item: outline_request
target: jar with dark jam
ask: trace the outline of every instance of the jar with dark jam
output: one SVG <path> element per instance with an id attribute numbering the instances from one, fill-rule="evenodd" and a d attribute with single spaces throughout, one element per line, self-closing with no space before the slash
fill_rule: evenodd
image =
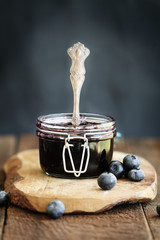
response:
<path id="1" fill-rule="evenodd" d="M 115 120 L 111 117 L 103 115 L 93 114 L 80 114 L 80 124 L 76 127 L 72 125 L 72 114 L 54 114 L 43 116 L 38 117 L 37 122 L 37 135 L 39 138 L 39 146 L 40 164 L 43 171 L 48 175 L 56 177 L 67 178 L 93 178 L 99 176 L 103 172 L 107 170 L 108 165 L 112 159 L 114 138 L 116 133 Z"/>

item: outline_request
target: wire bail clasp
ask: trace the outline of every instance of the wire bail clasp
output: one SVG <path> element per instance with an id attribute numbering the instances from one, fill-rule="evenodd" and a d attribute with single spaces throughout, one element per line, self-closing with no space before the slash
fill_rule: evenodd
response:
<path id="1" fill-rule="evenodd" d="M 88 142 L 88 140 L 86 136 L 82 137 L 81 136 L 73 137 L 67 136 L 69 137 L 65 138 L 65 144 L 64 144 L 62 153 L 63 163 L 64 171 L 68 173 L 73 173 L 75 177 L 79 177 L 81 174 L 86 172 L 87 171 L 90 155 L 89 147 Z M 69 141 L 74 139 L 81 139 L 85 142 L 82 144 L 81 143 L 81 147 L 83 147 L 83 149 L 81 159 L 79 171 L 75 169 L 75 165 L 73 159 L 70 147 L 73 147 L 74 145 L 75 144 L 70 144 Z M 71 164 L 73 170 L 67 170 L 66 165 L 65 152 L 67 148 L 68 151 Z M 84 161 L 85 153 L 87 149 L 87 157 L 85 165 L 83 171 L 82 169 Z"/>

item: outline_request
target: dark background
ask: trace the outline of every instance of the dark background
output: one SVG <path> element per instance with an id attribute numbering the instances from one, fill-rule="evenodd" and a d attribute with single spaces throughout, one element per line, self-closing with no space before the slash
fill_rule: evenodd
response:
<path id="1" fill-rule="evenodd" d="M 117 129 L 127 136 L 160 136 L 160 21 L 160 1 L 148 0 L 109 1 L 105 0 L 80 0 L 56 1 L 50 0 L 28 1 L 9 1 L 5 0 L 0 2 L 0 117 L 0 134 L 8 133 L 35 132 L 35 124 L 37 116 L 53 113 L 72 112 L 72 89 L 69 76 L 71 61 L 66 51 L 70 46 L 79 41 L 83 43 L 90 49 L 91 53 L 86 62 L 86 79 L 82 89 L 80 111 L 112 115 L 117 120 Z"/>

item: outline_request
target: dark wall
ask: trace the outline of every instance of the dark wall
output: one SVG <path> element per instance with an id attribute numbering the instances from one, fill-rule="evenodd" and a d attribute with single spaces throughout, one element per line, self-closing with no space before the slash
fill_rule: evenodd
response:
<path id="1" fill-rule="evenodd" d="M 69 71 L 71 62 L 66 50 L 74 43 L 79 41 L 83 43 L 90 49 L 91 53 L 86 62 L 86 79 L 82 89 L 80 111 L 112 115 L 117 121 L 117 128 L 126 136 L 160 136 L 160 21 L 160 2 L 152 0 L 128 0 L 124 1 L 82 0 L 55 1 L 51 0 L 27 1 L 4 1 L 0 2 L 0 27 L 1 31 L 0 38 L 0 133 L 35 132 L 35 123 L 37 116 L 51 113 L 72 112 L 72 89 L 69 77 Z"/>

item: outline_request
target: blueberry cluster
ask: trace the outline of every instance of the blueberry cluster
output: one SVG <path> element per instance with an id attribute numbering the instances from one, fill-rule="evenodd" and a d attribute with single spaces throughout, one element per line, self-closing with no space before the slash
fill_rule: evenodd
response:
<path id="1" fill-rule="evenodd" d="M 130 155 L 125 156 L 122 163 L 119 161 L 112 161 L 109 165 L 108 169 L 108 173 L 102 173 L 98 178 L 98 185 L 104 190 L 109 190 L 115 186 L 117 182 L 117 179 L 121 178 L 124 176 L 128 178 L 132 181 L 140 181 L 144 179 L 145 175 L 143 170 L 139 168 L 140 162 L 139 158 L 137 156 L 128 154 Z"/>

